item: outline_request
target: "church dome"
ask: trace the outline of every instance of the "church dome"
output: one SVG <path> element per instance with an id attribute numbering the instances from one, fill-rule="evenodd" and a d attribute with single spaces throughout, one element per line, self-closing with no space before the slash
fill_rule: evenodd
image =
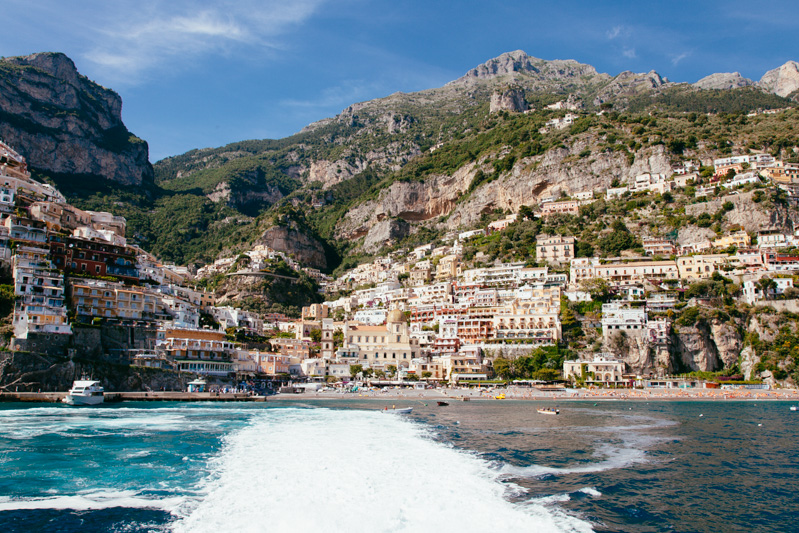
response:
<path id="1" fill-rule="evenodd" d="M 403 323 L 406 321 L 404 313 L 398 309 L 394 309 L 388 312 L 387 319 L 387 323 L 394 323 L 399 322 Z"/>

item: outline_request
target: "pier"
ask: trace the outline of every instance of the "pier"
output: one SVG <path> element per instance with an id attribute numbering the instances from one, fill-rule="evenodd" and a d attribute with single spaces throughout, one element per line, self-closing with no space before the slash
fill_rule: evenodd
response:
<path id="1" fill-rule="evenodd" d="M 149 392 L 104 392 L 104 403 L 111 403 L 133 401 L 209 402 L 266 402 L 266 396 L 251 395 L 244 393 L 216 393 L 208 392 L 198 393 L 163 391 L 153 391 Z M 4 392 L 0 393 L 0 402 L 27 402 L 60 403 L 66 395 L 66 392 Z"/>

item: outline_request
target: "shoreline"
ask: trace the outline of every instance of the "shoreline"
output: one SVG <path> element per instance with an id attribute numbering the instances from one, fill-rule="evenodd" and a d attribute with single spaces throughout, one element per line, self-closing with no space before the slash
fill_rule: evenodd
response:
<path id="1" fill-rule="evenodd" d="M 269 396 L 267 401 L 348 400 L 437 401 L 473 401 L 546 401 L 550 402 L 569 401 L 755 401 L 799 401 L 799 389 L 783 389 L 767 391 L 705 389 L 687 390 L 678 389 L 624 390 L 582 390 L 558 392 L 542 391 L 536 389 L 508 388 L 491 392 L 466 389 L 444 389 L 399 391 L 385 389 L 389 392 L 368 391 L 359 393 L 317 392 L 307 392 L 296 394 L 281 394 L 274 396 Z M 506 397 L 501 400 L 494 397 L 503 393 Z"/>
<path id="2" fill-rule="evenodd" d="M 324 401 L 346 400 L 351 401 L 388 401 L 397 402 L 410 401 L 445 402 L 488 401 L 496 402 L 507 401 L 564 402 L 581 401 L 786 401 L 799 401 L 799 389 L 782 389 L 765 391 L 741 389 L 722 390 L 718 389 L 650 389 L 646 390 L 634 389 L 577 389 L 565 391 L 542 391 L 535 389 L 511 387 L 492 391 L 468 389 L 423 389 L 368 391 L 349 393 L 322 391 L 295 393 L 286 393 L 268 396 L 257 396 L 245 394 L 233 394 L 170 392 L 157 391 L 149 392 L 106 392 L 106 404 L 129 402 L 285 402 L 317 400 Z M 0 403 L 60 403 L 66 392 L 1 392 Z M 504 399 L 495 397 L 504 394 Z"/>

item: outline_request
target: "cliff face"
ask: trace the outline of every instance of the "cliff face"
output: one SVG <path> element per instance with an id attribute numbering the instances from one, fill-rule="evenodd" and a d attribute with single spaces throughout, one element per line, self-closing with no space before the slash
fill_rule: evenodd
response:
<path id="1" fill-rule="evenodd" d="M 265 231 L 259 240 L 256 244 L 264 244 L 275 250 L 292 255 L 297 261 L 315 268 L 324 269 L 327 267 L 327 263 L 324 248 L 320 242 L 293 227 L 273 226 Z"/>
<path id="2" fill-rule="evenodd" d="M 505 53 L 469 71 L 462 77 L 450 84 L 468 84 L 503 76 L 525 75 L 537 78 L 543 82 L 552 81 L 560 82 L 564 80 L 598 76 L 607 78 L 607 74 L 598 74 L 594 67 L 571 60 L 544 60 L 530 56 L 523 51 L 519 50 Z"/>
<path id="3" fill-rule="evenodd" d="M 675 337 L 673 356 L 675 370 L 700 371 L 716 371 L 733 366 L 737 363 L 742 347 L 742 340 L 736 327 L 731 324 L 714 319 L 707 322 L 701 322 L 691 327 L 679 327 Z"/>
<path id="4" fill-rule="evenodd" d="M 696 216 L 704 213 L 713 214 L 719 211 L 726 202 L 731 202 L 734 208 L 726 213 L 725 218 L 729 223 L 739 225 L 748 232 L 756 233 L 760 231 L 793 231 L 793 223 L 786 206 L 767 204 L 765 202 L 757 203 L 753 201 L 754 191 L 750 191 L 745 193 L 733 194 L 707 202 L 690 205 L 686 206 L 686 214 Z"/>
<path id="5" fill-rule="evenodd" d="M 775 69 L 768 71 L 757 84 L 763 89 L 781 96 L 786 97 L 799 88 L 799 64 L 795 61 L 788 61 L 783 65 Z"/>
<path id="6" fill-rule="evenodd" d="M 702 89 L 721 89 L 719 90 L 731 89 L 751 86 L 755 84 L 752 80 L 745 78 L 738 72 L 732 73 L 717 73 L 704 77 L 693 85 Z"/>
<path id="7" fill-rule="evenodd" d="M 54 53 L 40 53 L 27 56 L 0 59 L 0 137 L 18 149 L 32 168 L 54 173 L 96 176 L 129 185 L 139 185 L 153 181 L 153 169 L 149 162 L 147 144 L 130 133 L 122 122 L 121 115 L 122 102 L 118 94 L 100 86 L 79 74 L 73 62 L 66 55 Z"/>
<path id="8" fill-rule="evenodd" d="M 519 88 L 508 88 L 504 90 L 496 90 L 492 93 L 490 101 L 490 112 L 492 113 L 504 110 L 515 112 L 523 112 L 527 110 L 528 106 L 525 100 L 524 91 Z"/>

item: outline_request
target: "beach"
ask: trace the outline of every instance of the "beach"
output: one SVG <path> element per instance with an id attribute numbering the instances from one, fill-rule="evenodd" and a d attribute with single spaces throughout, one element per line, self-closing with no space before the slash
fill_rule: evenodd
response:
<path id="1" fill-rule="evenodd" d="M 685 389 L 663 388 L 641 389 L 566 389 L 555 391 L 512 386 L 507 388 L 480 388 L 398 389 L 390 388 L 352 392 L 327 391 L 305 392 L 297 394 L 280 394 L 268 397 L 268 401 L 306 400 L 310 399 L 329 400 L 358 400 L 459 401 L 486 400 L 498 401 L 497 396 L 504 395 L 504 400 L 566 401 L 640 400 L 645 401 L 688 401 L 693 400 L 704 401 L 713 400 L 722 401 L 726 400 L 799 401 L 799 389 L 754 390 L 746 389 Z"/>

